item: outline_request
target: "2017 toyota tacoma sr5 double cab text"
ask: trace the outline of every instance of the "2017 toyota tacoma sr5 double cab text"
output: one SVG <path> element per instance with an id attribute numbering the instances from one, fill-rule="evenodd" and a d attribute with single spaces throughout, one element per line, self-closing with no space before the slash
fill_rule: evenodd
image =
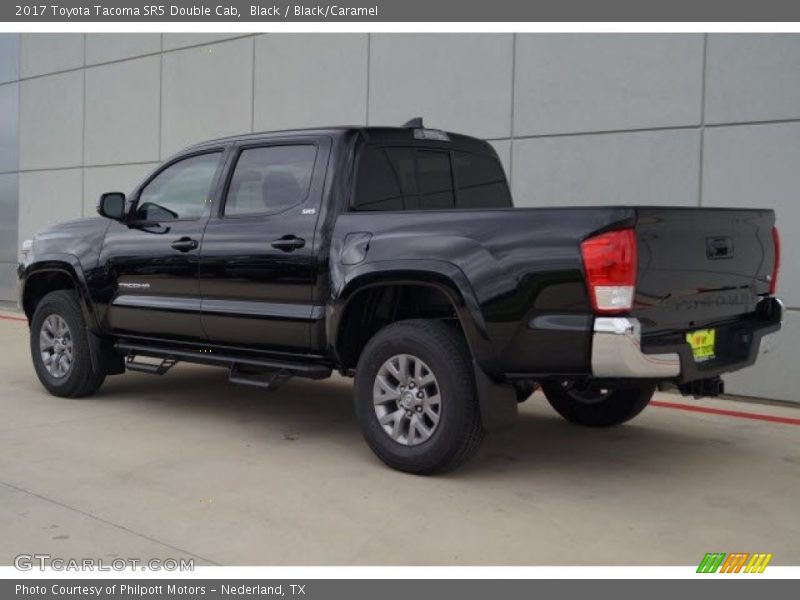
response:
<path id="1" fill-rule="evenodd" d="M 657 387 L 676 387 L 689 396 L 721 394 L 721 374 L 754 364 L 762 337 L 781 328 L 782 304 L 775 296 L 779 243 L 772 210 L 613 206 L 565 208 L 514 208 L 503 169 L 491 145 L 475 138 L 424 128 L 420 121 L 401 127 L 334 128 L 241 135 L 198 144 L 176 154 L 153 172 L 130 194 L 104 193 L 98 203 L 99 218 L 76 220 L 42 231 L 24 245 L 19 271 L 21 303 L 29 322 L 32 360 L 43 387 L 56 396 L 76 397 L 94 394 L 107 376 L 131 370 L 162 374 L 179 360 L 227 367 L 231 382 L 276 388 L 292 376 L 325 379 L 335 370 L 354 379 L 355 414 L 369 447 L 389 466 L 409 472 L 432 473 L 450 469 L 473 453 L 486 432 L 513 422 L 518 404 L 539 387 L 557 412 L 571 422 L 592 427 L 617 426 L 643 411 Z"/>

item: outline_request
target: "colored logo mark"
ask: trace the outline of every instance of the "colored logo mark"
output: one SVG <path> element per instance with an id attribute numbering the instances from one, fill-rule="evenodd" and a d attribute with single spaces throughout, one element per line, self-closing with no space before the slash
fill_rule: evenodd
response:
<path id="1" fill-rule="evenodd" d="M 733 553 L 729 554 L 723 553 L 707 553 L 700 563 L 697 569 L 696 573 L 763 573 L 773 556 L 773 554 L 761 553 Z"/>

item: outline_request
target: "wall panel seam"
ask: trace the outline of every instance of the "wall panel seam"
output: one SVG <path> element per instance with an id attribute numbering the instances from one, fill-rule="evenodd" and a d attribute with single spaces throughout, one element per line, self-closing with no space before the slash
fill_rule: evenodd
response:
<path id="1" fill-rule="evenodd" d="M 231 42 L 246 39 L 254 36 L 258 34 L 249 34 L 218 40 L 210 41 L 205 43 L 179 47 L 167 50 L 163 49 L 163 34 L 161 34 L 162 39 L 160 51 L 155 52 L 145 53 L 108 61 L 95 63 L 91 65 L 86 65 L 85 53 L 84 49 L 84 63 L 82 66 L 42 73 L 25 77 L 20 76 L 16 81 L 26 81 L 56 75 L 78 71 L 85 68 L 91 68 L 115 64 L 132 60 L 172 53 Z"/>
<path id="2" fill-rule="evenodd" d="M 511 104 L 510 109 L 510 127 L 509 132 L 510 136 L 509 151 L 509 162 L 508 185 L 513 190 L 513 181 L 514 133 L 515 105 L 516 73 L 516 57 L 517 33 L 512 33 L 511 82 L 511 87 L 510 100 Z"/>
<path id="3" fill-rule="evenodd" d="M 71 166 L 53 167 L 49 167 L 26 169 L 22 169 L 10 171 L 0 171 L 0 175 L 43 172 L 52 171 L 72 170 L 82 168 L 92 168 L 119 167 L 143 165 L 159 164 L 160 160 L 154 160 L 150 161 L 143 161 L 116 163 L 84 164 L 80 164 Z"/>
<path id="4" fill-rule="evenodd" d="M 82 106 L 82 118 L 81 161 L 81 216 L 86 218 L 85 209 L 85 196 L 86 192 L 85 187 L 85 181 L 86 129 L 86 104 L 87 100 L 86 57 L 87 34 L 83 33 L 83 64 L 82 75 L 83 83 Z"/>
<path id="5" fill-rule="evenodd" d="M 251 108 L 250 131 L 251 133 L 255 131 L 255 89 L 256 65 L 256 43 L 257 39 L 254 35 L 252 38 L 252 54 L 251 77 Z"/>
<path id="6" fill-rule="evenodd" d="M 159 53 L 159 83 L 158 96 L 159 100 L 158 109 L 158 121 L 157 125 L 158 145 L 158 159 L 161 160 L 162 156 L 162 142 L 163 130 L 162 132 L 163 117 L 162 112 L 163 108 L 163 83 L 164 61 L 163 43 L 164 37 L 163 32 L 160 36 L 160 46 L 161 50 Z"/>
<path id="7" fill-rule="evenodd" d="M 631 133 L 640 133 L 666 131 L 685 131 L 707 129 L 713 129 L 731 127 L 756 126 L 800 123 L 800 118 L 796 119 L 785 119 L 765 121 L 756 121 L 737 123 L 728 123 L 697 125 L 684 125 L 649 127 L 624 129 L 570 132 L 520 135 L 516 135 L 512 137 L 499 137 L 483 138 L 487 141 L 500 141 L 557 138 L 609 135 Z"/>
<path id="8" fill-rule="evenodd" d="M 365 119 L 365 125 L 369 126 L 370 97 L 370 87 L 371 83 L 370 79 L 371 63 L 371 56 L 372 34 L 367 32 L 366 71 L 366 96 Z"/>
<path id="9" fill-rule="evenodd" d="M 705 115 L 706 93 L 707 67 L 707 51 L 708 33 L 703 33 L 703 45 L 701 75 L 701 91 L 700 120 L 699 161 L 698 170 L 699 174 L 698 181 L 698 206 L 702 208 L 703 202 L 704 157 Z"/>

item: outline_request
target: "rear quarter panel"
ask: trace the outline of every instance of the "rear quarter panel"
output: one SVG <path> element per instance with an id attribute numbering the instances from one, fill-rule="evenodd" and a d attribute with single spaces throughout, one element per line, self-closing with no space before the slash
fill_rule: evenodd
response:
<path id="1" fill-rule="evenodd" d="M 584 372 L 588 367 L 591 319 L 591 311 L 584 283 L 579 246 L 582 239 L 604 228 L 632 223 L 634 213 L 630 208 L 597 208 L 468 210 L 345 213 L 339 216 L 333 231 L 330 254 L 332 300 L 336 301 L 366 276 L 379 272 L 404 272 L 408 277 L 414 273 L 435 270 L 452 282 L 464 299 L 466 317 L 472 320 L 470 344 L 481 366 L 491 374 L 514 372 Z M 344 264 L 342 258 L 355 234 L 371 235 L 363 260 L 355 264 Z"/>

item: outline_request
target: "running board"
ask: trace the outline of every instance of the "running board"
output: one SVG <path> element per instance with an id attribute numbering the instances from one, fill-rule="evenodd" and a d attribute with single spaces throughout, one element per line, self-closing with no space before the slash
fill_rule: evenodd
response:
<path id="1" fill-rule="evenodd" d="M 231 364 L 229 372 L 229 382 L 236 384 L 248 385 L 260 387 L 273 391 L 278 389 L 292 377 L 292 373 L 284 369 L 275 371 L 267 371 L 256 373 L 243 372 L 239 366 Z"/>
<path id="2" fill-rule="evenodd" d="M 140 362 L 135 360 L 135 355 L 130 354 L 125 357 L 125 368 L 128 370 L 152 374 L 159 375 L 163 375 L 177 363 L 177 360 L 170 358 L 163 358 L 159 364 Z"/>
<path id="3" fill-rule="evenodd" d="M 135 365 L 133 369 L 145 372 L 154 373 L 167 361 L 173 361 L 167 368 L 171 368 L 174 363 L 180 361 L 228 367 L 235 378 L 251 379 L 241 372 L 241 368 L 258 369 L 270 372 L 285 372 L 290 376 L 296 376 L 314 379 L 323 379 L 329 377 L 332 371 L 330 366 L 324 364 L 280 359 L 247 357 L 234 354 L 216 352 L 212 349 L 202 349 L 194 350 L 183 348 L 174 348 L 122 342 L 118 342 L 114 345 L 116 350 L 127 355 L 126 365 Z M 163 359 L 162 365 L 152 365 L 135 361 L 135 356 L 145 356 Z"/>

